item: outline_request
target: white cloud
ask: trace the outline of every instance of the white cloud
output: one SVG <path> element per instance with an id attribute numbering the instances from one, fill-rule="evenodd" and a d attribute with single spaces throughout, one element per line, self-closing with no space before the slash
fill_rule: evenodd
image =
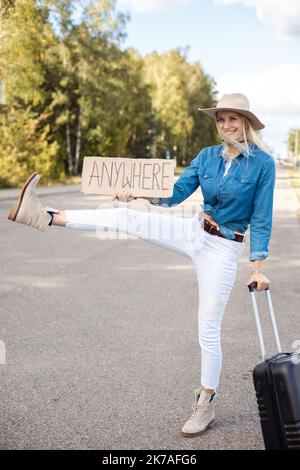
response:
<path id="1" fill-rule="evenodd" d="M 260 21 L 266 24 L 271 28 L 275 35 L 282 38 L 287 37 L 300 36 L 300 0 L 214 0 L 216 4 L 220 4 L 227 5 L 239 3 L 256 8 L 257 15 Z"/>
<path id="2" fill-rule="evenodd" d="M 287 146 L 285 142 L 287 139 L 288 133 L 291 128 L 300 128 L 300 65 L 289 64 L 274 66 L 260 73 L 250 74 L 228 74 L 221 77 L 218 81 L 218 87 L 221 97 L 224 93 L 241 92 L 248 96 L 251 104 L 251 109 L 261 120 L 266 126 L 263 135 L 266 142 L 272 147 L 275 152 L 279 152 L 283 157 L 287 156 Z"/>
<path id="3" fill-rule="evenodd" d="M 189 6 L 193 0 L 118 0 L 118 8 L 128 8 L 131 10 L 138 12 L 142 12 L 159 11 L 166 12 L 175 10 Z"/>

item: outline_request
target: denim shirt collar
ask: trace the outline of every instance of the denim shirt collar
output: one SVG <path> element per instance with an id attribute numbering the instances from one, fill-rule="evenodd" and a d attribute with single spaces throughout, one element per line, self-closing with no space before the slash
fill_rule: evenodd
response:
<path id="1" fill-rule="evenodd" d="M 254 143 L 250 143 L 248 144 L 250 151 L 250 156 L 253 155 L 254 152 L 256 148 L 256 145 Z M 245 155 L 245 151 L 241 151 L 239 155 L 235 158 L 243 157 L 247 159 L 248 157 L 249 156 Z M 223 157 L 222 152 L 224 147 L 221 144 L 220 148 L 220 152 L 218 156 L 221 157 Z"/>

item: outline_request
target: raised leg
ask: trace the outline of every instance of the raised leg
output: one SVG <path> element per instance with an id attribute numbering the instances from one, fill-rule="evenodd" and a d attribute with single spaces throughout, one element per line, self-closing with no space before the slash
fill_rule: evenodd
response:
<path id="1" fill-rule="evenodd" d="M 201 249 L 201 231 L 199 227 L 199 222 L 197 217 L 187 218 L 173 217 L 167 214 L 163 214 L 149 211 L 138 211 L 124 207 L 124 208 L 103 209 L 91 210 L 66 211 L 62 214 L 62 218 L 67 220 L 67 228 L 72 229 L 97 231 L 101 236 L 101 232 L 110 231 L 120 232 L 135 236 L 188 256 L 193 256 L 194 251 Z"/>

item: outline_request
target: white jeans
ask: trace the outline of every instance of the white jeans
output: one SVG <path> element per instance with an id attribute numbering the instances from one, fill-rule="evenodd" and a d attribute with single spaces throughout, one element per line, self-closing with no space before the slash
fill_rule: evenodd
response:
<path id="1" fill-rule="evenodd" d="M 226 305 L 235 281 L 237 262 L 244 249 L 245 244 L 211 235 L 203 230 L 200 213 L 190 218 L 172 217 L 166 213 L 150 212 L 144 212 L 120 207 L 122 208 L 87 210 L 66 210 L 67 228 L 75 229 L 98 231 L 99 235 L 106 231 L 124 232 L 151 242 L 191 257 L 196 268 L 199 294 L 198 324 L 199 342 L 201 350 L 201 385 L 206 388 L 216 389 L 219 383 L 222 363 L 222 357 L 220 336 L 221 324 Z"/>

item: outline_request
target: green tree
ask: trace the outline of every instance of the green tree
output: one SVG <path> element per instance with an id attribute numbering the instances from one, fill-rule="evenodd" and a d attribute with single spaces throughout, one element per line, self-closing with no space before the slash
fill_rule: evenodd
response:
<path id="1" fill-rule="evenodd" d="M 77 2 L 66 0 L 62 2 L 52 0 L 49 4 L 54 18 L 57 31 L 58 48 L 56 88 L 53 92 L 52 108 L 55 115 L 55 125 L 58 130 L 58 139 L 64 155 L 63 159 L 69 174 L 78 174 L 81 166 L 82 154 L 99 154 L 106 155 L 108 151 L 119 148 L 118 140 L 123 143 L 124 139 L 122 133 L 123 129 L 119 128 L 118 134 L 114 133 L 114 124 L 118 111 L 116 103 L 122 90 L 122 54 L 118 46 L 119 42 L 124 36 L 123 29 L 126 19 L 123 15 L 116 12 L 115 1 L 99 0 L 84 2 L 81 15 L 75 19 L 73 13 Z"/>
<path id="2" fill-rule="evenodd" d="M 153 117 L 151 100 L 148 86 L 143 84 L 142 79 L 143 62 L 140 56 L 133 51 L 122 52 L 117 47 L 110 45 L 106 55 L 110 58 L 104 62 L 105 66 L 99 61 L 94 63 L 96 68 L 95 73 L 91 79 L 90 86 L 94 88 L 88 95 L 90 109 L 97 102 L 93 112 L 89 113 L 90 119 L 87 140 L 89 144 L 97 148 L 100 153 L 105 156 L 145 156 L 145 137 L 152 123 Z"/>
<path id="3" fill-rule="evenodd" d="M 0 0 L 0 22 L 3 18 L 4 19 L 9 16 L 13 9 L 15 4 L 15 0 Z"/>
<path id="4" fill-rule="evenodd" d="M 47 79 L 43 65 L 45 50 L 55 44 L 55 39 L 42 8 L 37 7 L 35 0 L 29 0 L 25 2 L 16 2 L 12 4 L 8 14 L 1 17 L 0 68 L 0 76 L 5 86 L 5 101 L 0 110 L 1 116 L 0 129 L 1 141 L 0 152 L 2 181 L 9 179 L 17 183 L 17 175 L 24 175 L 19 180 L 24 180 L 31 169 L 39 169 L 47 178 L 52 175 L 56 168 L 55 156 L 57 149 L 57 144 L 51 137 L 49 125 L 47 121 L 50 111 L 45 104 L 47 92 L 45 85 Z"/>
<path id="5" fill-rule="evenodd" d="M 213 121 L 196 111 L 199 106 L 213 106 L 215 97 L 214 82 L 204 72 L 199 64 L 188 64 L 184 51 L 174 50 L 162 55 L 153 53 L 143 58 L 134 49 L 122 50 L 121 43 L 124 37 L 127 17 L 116 10 L 116 0 L 36 0 L 18 1 L 2 0 L 0 14 L 0 130 L 1 144 L 0 151 L 2 180 L 14 182 L 23 181 L 31 170 L 38 170 L 47 178 L 56 178 L 64 173 L 75 175 L 80 173 L 83 155 L 155 157 L 164 157 L 167 151 L 177 155 L 178 161 L 188 163 L 202 146 L 213 144 L 216 134 Z"/>
<path id="6" fill-rule="evenodd" d="M 53 163 L 57 154 L 58 147 L 56 142 L 49 143 L 48 140 L 50 130 L 48 124 L 45 125 L 46 115 L 41 114 L 38 116 L 31 111 L 29 107 L 21 111 L 18 108 L 10 107 L 9 112 L 0 114 L 0 186 L 16 186 L 25 181 L 30 173 L 37 171 L 41 173 L 46 179 L 53 175 L 54 170 Z"/>
<path id="7" fill-rule="evenodd" d="M 198 118 L 196 110 L 202 104 L 214 105 L 214 83 L 203 71 L 199 64 L 190 65 L 187 61 L 184 51 L 176 49 L 160 55 L 156 52 L 149 54 L 145 59 L 144 81 L 151 86 L 152 103 L 155 115 L 155 131 L 158 156 L 163 156 L 167 150 L 176 150 L 178 161 L 188 163 L 200 147 L 215 142 L 215 135 L 213 122 L 205 117 Z"/>
<path id="8" fill-rule="evenodd" d="M 189 112 L 193 122 L 191 133 L 188 134 L 187 139 L 187 159 L 188 161 L 196 155 L 201 148 L 219 143 L 219 139 L 214 121 L 208 116 L 198 110 L 198 108 L 207 108 L 215 106 L 216 102 L 216 85 L 213 79 L 209 75 L 205 74 L 199 63 L 196 63 L 191 66 L 191 76 L 189 81 L 187 84 L 188 90 Z"/>

